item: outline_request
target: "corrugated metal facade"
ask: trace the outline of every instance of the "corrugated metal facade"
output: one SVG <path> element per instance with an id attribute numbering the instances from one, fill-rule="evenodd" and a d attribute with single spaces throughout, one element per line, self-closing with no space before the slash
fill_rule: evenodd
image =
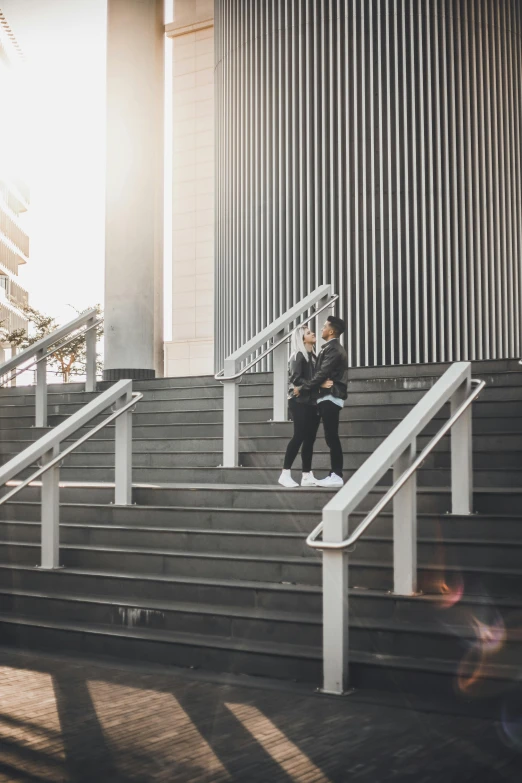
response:
<path id="1" fill-rule="evenodd" d="M 224 357 L 320 283 L 331 282 L 341 297 L 340 312 L 349 325 L 346 344 L 352 366 L 513 357 L 520 354 L 522 271 L 521 167 L 522 5 L 515 0 L 215 0 L 216 81 L 216 366 L 221 369 Z"/>

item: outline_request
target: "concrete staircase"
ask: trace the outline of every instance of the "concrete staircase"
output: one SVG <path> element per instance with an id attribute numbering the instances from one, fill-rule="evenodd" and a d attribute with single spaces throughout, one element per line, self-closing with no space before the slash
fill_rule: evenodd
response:
<path id="1" fill-rule="evenodd" d="M 132 507 L 112 507 L 113 440 L 107 428 L 67 459 L 62 469 L 61 528 L 63 570 L 45 573 L 34 568 L 39 558 L 39 488 L 31 487 L 0 508 L 0 631 L 3 644 L 83 653 L 321 683 L 321 558 L 304 544 L 331 493 L 323 489 L 284 490 L 275 484 L 292 424 L 270 422 L 271 384 L 268 375 L 249 375 L 241 385 L 241 469 L 221 469 L 222 387 L 211 378 L 174 378 L 134 384 L 145 395 L 134 416 L 134 502 Z M 381 515 L 350 557 L 352 682 L 358 686 L 413 689 L 452 688 L 456 676 L 464 690 L 474 687 L 479 665 L 481 682 L 500 684 L 515 678 L 522 655 L 522 637 L 517 625 L 522 607 L 522 373 L 517 362 L 483 362 L 474 366 L 474 374 L 489 384 L 474 408 L 475 516 L 449 517 L 449 439 L 433 453 L 419 474 L 419 573 L 422 596 L 401 599 L 391 594 L 391 515 Z M 358 467 L 445 369 L 444 365 L 352 370 L 348 404 L 341 415 L 348 477 Z M 28 387 L 0 391 L 0 455 L 4 461 L 42 434 L 33 428 L 34 399 Z M 77 386 L 51 387 L 49 398 L 50 425 L 57 424 L 91 398 Z M 327 472 L 328 456 L 323 438 L 318 438 L 315 473 Z M 441 424 L 442 415 L 419 441 L 419 448 Z M 362 505 L 361 512 L 379 498 L 380 488 Z M 354 526 L 363 515 L 353 515 Z"/>

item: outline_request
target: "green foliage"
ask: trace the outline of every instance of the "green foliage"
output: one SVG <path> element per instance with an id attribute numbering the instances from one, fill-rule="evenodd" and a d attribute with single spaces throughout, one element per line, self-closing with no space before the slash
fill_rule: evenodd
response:
<path id="1" fill-rule="evenodd" d="M 86 340 L 85 333 L 81 332 L 77 336 L 69 335 L 51 349 L 55 352 L 47 359 L 47 365 L 50 370 L 61 376 L 64 382 L 69 382 L 72 377 L 86 374 Z M 7 332 L 0 321 L 0 333 L 2 341 L 16 347 L 19 352 L 34 344 L 57 329 L 59 325 L 53 317 L 45 315 L 32 306 L 27 304 L 21 307 L 17 305 L 25 314 L 29 322 L 29 330 L 18 329 Z M 103 324 L 99 324 L 96 328 L 97 341 L 103 334 Z M 102 364 L 98 356 L 97 361 L 97 370 L 101 372 Z M 95 306 L 99 317 L 102 312 L 100 304 Z M 74 308 L 79 316 L 83 311 L 79 311 Z"/>

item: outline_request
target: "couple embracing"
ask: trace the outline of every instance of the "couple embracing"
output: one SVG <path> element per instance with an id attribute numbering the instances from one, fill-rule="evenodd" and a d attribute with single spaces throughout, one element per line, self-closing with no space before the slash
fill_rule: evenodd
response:
<path id="1" fill-rule="evenodd" d="M 301 447 L 302 475 L 301 486 L 319 486 L 337 488 L 343 486 L 343 454 L 339 434 L 339 418 L 347 396 L 348 368 L 347 355 L 339 339 L 345 330 L 344 320 L 330 315 L 323 327 L 321 336 L 325 342 L 317 357 L 314 350 L 317 336 L 306 327 L 297 327 L 292 336 L 290 363 L 290 378 L 289 407 L 294 426 L 294 434 L 287 447 L 283 469 L 278 483 L 287 488 L 297 487 L 298 483 L 291 478 L 291 467 Z M 317 481 L 312 472 L 313 449 L 319 425 L 322 420 L 326 442 L 330 451 L 331 473 L 325 478 Z"/>

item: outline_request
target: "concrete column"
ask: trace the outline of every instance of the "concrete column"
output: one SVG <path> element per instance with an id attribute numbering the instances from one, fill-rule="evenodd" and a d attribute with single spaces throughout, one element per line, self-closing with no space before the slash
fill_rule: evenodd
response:
<path id="1" fill-rule="evenodd" d="M 172 341 L 165 344 L 165 369 L 167 376 L 204 375 L 214 372 L 214 172 L 214 0 L 175 0 L 174 21 L 166 26 L 166 32 L 173 42 L 173 110 L 172 235 L 173 264 L 172 271 Z"/>
<path id="2" fill-rule="evenodd" d="M 163 131 L 164 31 L 163 0 L 108 0 L 107 61 L 107 161 L 106 216 L 105 317 L 105 380 L 152 378 L 163 373 L 163 281 Z"/>

